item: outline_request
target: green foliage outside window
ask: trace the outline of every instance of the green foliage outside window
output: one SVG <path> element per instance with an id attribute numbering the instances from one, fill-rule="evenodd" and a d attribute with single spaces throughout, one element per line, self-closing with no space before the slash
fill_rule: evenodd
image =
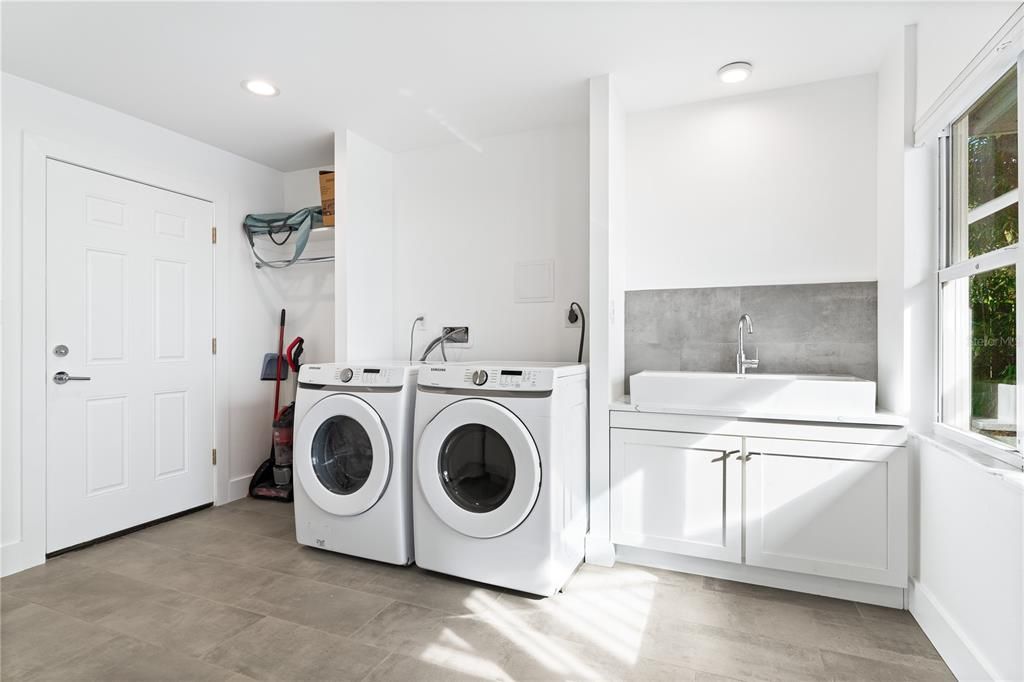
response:
<path id="1" fill-rule="evenodd" d="M 1015 353 L 1016 341 L 1015 290 L 1015 269 L 1004 268 L 975 278 L 971 285 L 970 300 L 974 330 L 973 368 L 975 380 L 1015 383 L 1016 373 Z M 1017 186 L 1017 134 L 1004 134 L 971 138 L 969 142 L 968 203 L 972 209 L 981 203 L 980 198 L 999 197 Z M 1018 205 L 1014 204 L 970 226 L 968 239 L 969 258 L 1018 243 Z"/>
<path id="2" fill-rule="evenodd" d="M 972 333 L 973 415 L 978 416 L 995 416 L 995 384 L 1016 384 L 1016 270 L 1010 266 L 973 277 L 970 286 L 970 303 L 972 314 Z M 972 209 L 995 197 L 1001 196 L 1017 187 L 1017 135 L 1012 133 L 972 136 L 968 143 L 968 208 Z M 1016 203 L 970 225 L 968 237 L 969 258 L 1017 243 L 1019 236 L 1018 207 Z"/>

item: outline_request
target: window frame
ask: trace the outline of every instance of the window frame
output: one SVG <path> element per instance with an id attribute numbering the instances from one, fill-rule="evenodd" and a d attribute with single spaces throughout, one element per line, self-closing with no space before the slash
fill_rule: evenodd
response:
<path id="1" fill-rule="evenodd" d="M 1024 53 L 1020 53 L 1013 64 L 999 72 L 978 98 L 971 102 L 951 120 L 939 135 L 938 144 L 939 251 L 936 272 L 936 330 L 937 336 L 935 433 L 1019 469 L 1024 469 L 1024 435 L 1021 428 L 1024 423 L 1024 385 L 1016 383 L 1016 445 L 1012 446 L 972 431 L 953 426 L 944 422 L 945 367 L 947 363 L 945 304 L 943 288 L 948 282 L 961 280 L 1010 266 L 1015 266 L 1016 283 L 1016 365 L 1018 377 L 1024 377 L 1024 353 L 1020 343 L 1024 333 L 1024 293 L 1021 286 L 1024 282 L 1024 248 L 1020 248 L 1020 242 L 950 265 L 955 229 L 953 199 L 957 170 L 953 168 L 954 125 L 1009 72 L 1016 69 L 1018 116 L 1018 183 L 1016 189 L 992 199 L 968 212 L 967 226 L 1013 204 L 1018 204 L 1019 216 L 1024 192 L 1024 134 L 1020 105 L 1024 100 Z"/>

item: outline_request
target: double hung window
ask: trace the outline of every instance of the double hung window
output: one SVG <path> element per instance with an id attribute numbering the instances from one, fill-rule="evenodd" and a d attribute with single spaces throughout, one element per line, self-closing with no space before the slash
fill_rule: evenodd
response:
<path id="1" fill-rule="evenodd" d="M 1018 330 L 1017 300 L 1020 187 L 1018 167 L 1019 137 L 1017 69 L 1011 69 L 950 126 L 940 143 L 943 239 L 938 273 L 940 316 L 940 422 L 955 435 L 973 442 L 1000 459 L 1018 466 L 1022 462 L 1018 430 L 1020 394 L 1017 384 L 1019 362 L 1017 346 Z"/>

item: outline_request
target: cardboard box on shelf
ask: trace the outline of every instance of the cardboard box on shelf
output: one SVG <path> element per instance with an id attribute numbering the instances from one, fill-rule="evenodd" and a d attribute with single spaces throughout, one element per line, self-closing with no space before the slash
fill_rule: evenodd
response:
<path id="1" fill-rule="evenodd" d="M 333 227 L 335 224 L 335 175 L 334 171 L 319 171 L 319 179 L 322 209 L 323 213 L 323 225 L 327 227 Z"/>

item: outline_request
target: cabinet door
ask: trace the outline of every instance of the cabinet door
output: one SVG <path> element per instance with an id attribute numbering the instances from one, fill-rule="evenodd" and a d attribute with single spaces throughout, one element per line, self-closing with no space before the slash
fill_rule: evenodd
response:
<path id="1" fill-rule="evenodd" d="M 700 557 L 737 562 L 741 560 L 741 438 L 733 437 L 620 429 L 611 429 L 612 521 L 612 541 L 621 544 Z"/>
<path id="2" fill-rule="evenodd" d="M 747 438 L 745 531 L 745 560 L 750 565 L 902 587 L 907 581 L 907 462 L 904 448 L 821 442 Z"/>

